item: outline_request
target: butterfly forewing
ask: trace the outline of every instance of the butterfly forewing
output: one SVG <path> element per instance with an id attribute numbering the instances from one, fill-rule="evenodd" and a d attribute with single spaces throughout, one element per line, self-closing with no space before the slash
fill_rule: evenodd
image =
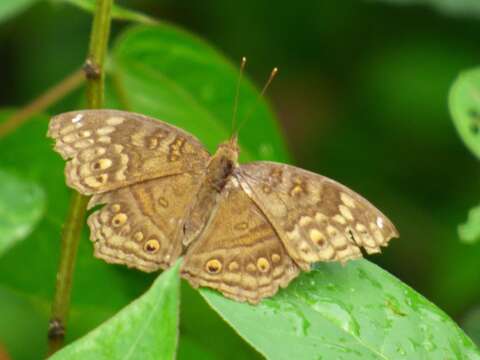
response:
<path id="1" fill-rule="evenodd" d="M 187 172 L 203 171 L 209 158 L 209 154 L 198 140 L 191 135 L 175 127 L 139 114 L 113 110 L 86 110 L 61 114 L 53 118 L 50 123 L 48 135 L 56 140 L 55 149 L 68 161 L 65 170 L 67 184 L 83 194 L 89 195 L 116 189 L 149 179 Z"/>
<path id="2" fill-rule="evenodd" d="M 284 246 L 274 229 L 261 211 L 239 185 L 237 179 L 233 178 L 227 185 L 209 224 L 202 235 L 188 250 L 183 263 L 182 273 L 193 286 L 207 286 L 221 291 L 225 296 L 241 301 L 256 303 L 265 297 L 270 296 L 277 292 L 279 287 L 285 287 L 292 279 L 298 275 L 299 269 L 288 255 Z"/>
<path id="3" fill-rule="evenodd" d="M 239 172 L 242 186 L 266 215 L 278 233 L 290 255 L 302 269 L 309 270 L 312 263 L 320 261 L 338 261 L 342 262 L 362 256 L 361 247 L 369 253 L 379 252 L 381 246 L 386 246 L 390 239 L 398 236 L 398 232 L 388 218 L 366 200 L 346 187 L 328 178 L 291 166 L 267 162 L 256 162 L 240 166 Z"/>

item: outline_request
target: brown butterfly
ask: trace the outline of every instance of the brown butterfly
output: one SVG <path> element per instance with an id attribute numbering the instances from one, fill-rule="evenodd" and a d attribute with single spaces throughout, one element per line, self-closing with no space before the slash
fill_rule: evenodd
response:
<path id="1" fill-rule="evenodd" d="M 205 286 L 217 289 L 231 299 L 255 303 L 276 293 L 279 287 L 284 287 L 303 270 L 308 272 L 312 263 L 323 261 L 345 261 L 362 257 L 361 247 L 368 253 L 375 253 L 398 233 L 393 224 L 369 202 L 344 186 L 330 179 L 289 165 L 260 161 L 242 165 L 237 162 L 239 151 L 236 136 L 221 144 L 212 157 L 194 136 L 167 123 L 134 113 L 112 110 L 86 110 L 66 113 L 54 117 L 50 123 L 48 135 L 56 140 L 55 149 L 68 161 L 65 170 L 67 184 L 84 195 L 92 195 L 88 208 L 103 205 L 89 216 L 88 221 L 96 256 L 110 263 L 122 264 L 149 272 L 167 268 L 180 256 L 184 255 L 181 273 L 194 287 Z"/>

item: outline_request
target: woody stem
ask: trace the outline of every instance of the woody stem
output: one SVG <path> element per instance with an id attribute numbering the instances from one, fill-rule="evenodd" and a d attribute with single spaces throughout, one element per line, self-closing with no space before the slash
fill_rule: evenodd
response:
<path id="1" fill-rule="evenodd" d="M 76 192 L 73 192 L 68 213 L 62 235 L 61 244 L 60 261 L 56 281 L 56 286 L 48 332 L 48 351 L 51 355 L 63 346 L 67 319 L 70 305 L 70 298 L 73 274 L 78 247 L 84 222 L 88 198 Z M 93 109 L 103 107 L 104 91 L 104 64 L 107 51 L 111 18 L 111 9 L 113 5 L 113 0 L 97 0 L 91 33 L 89 51 L 84 68 L 87 84 L 87 107 Z"/>

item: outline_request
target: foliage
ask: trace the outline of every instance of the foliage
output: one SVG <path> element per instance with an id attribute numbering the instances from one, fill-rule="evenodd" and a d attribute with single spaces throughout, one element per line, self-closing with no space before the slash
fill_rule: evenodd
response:
<path id="1" fill-rule="evenodd" d="M 362 359 L 429 358 L 480 359 L 476 347 L 454 323 L 441 311 L 417 293 L 386 272 L 365 260 L 350 263 L 343 267 L 339 264 L 321 264 L 311 273 L 303 275 L 286 289 L 272 299 L 267 299 L 257 306 L 251 306 L 230 301 L 215 292 L 207 290 L 201 291 L 207 300 L 248 342 L 269 359 L 315 359 L 319 353 L 327 359 Z"/>
<path id="2" fill-rule="evenodd" d="M 451 88 L 450 95 L 450 110 L 457 130 L 461 138 L 470 150 L 480 159 L 480 68 L 468 71 L 462 72 Z"/>
<path id="3" fill-rule="evenodd" d="M 450 313 L 475 300 L 478 278 L 478 252 L 467 250 L 471 257 L 459 250 L 450 232 L 452 216 L 462 204 L 453 205 L 458 194 L 454 183 L 439 195 L 434 181 L 411 175 L 421 167 L 417 151 L 413 156 L 396 154 L 393 149 L 405 150 L 404 133 L 415 138 L 407 144 L 415 150 L 417 137 L 426 158 L 432 158 L 444 144 L 450 129 L 435 122 L 442 114 L 436 98 L 424 99 L 418 96 L 420 87 L 428 96 L 433 85 L 393 91 L 399 83 L 405 84 L 421 75 L 414 66 L 405 66 L 394 51 L 367 70 L 355 67 L 348 56 L 338 56 L 339 78 L 346 82 L 349 72 L 357 71 L 354 83 L 371 83 L 363 88 L 352 87 L 345 97 L 335 95 L 335 85 L 323 90 L 321 84 L 312 85 L 314 68 L 287 67 L 283 100 L 294 110 L 296 102 L 305 106 L 310 91 L 320 109 L 324 101 L 343 98 L 352 114 L 328 112 L 322 120 L 306 111 L 314 127 L 305 129 L 302 140 L 312 167 L 318 167 L 322 156 L 322 166 L 343 176 L 347 173 L 364 174 L 367 192 L 389 194 L 384 183 L 397 184 L 396 195 L 378 197 L 387 208 L 396 209 L 403 240 L 393 244 L 389 252 L 397 254 L 389 266 L 448 309 Z M 195 358 L 216 359 L 251 359 L 260 356 L 243 339 L 260 353 L 270 358 L 311 358 L 321 353 L 328 357 L 355 359 L 363 356 L 371 358 L 426 357 L 446 354 L 452 358 L 480 358 L 474 345 L 446 314 L 406 285 L 368 261 L 357 261 L 346 265 L 324 264 L 305 274 L 276 296 L 255 307 L 230 301 L 213 291 L 200 290 L 208 305 L 187 284 L 182 286 L 178 356 L 182 359 Z M 116 36 L 110 54 L 107 101 L 110 107 L 124 108 L 166 120 L 197 135 L 211 150 L 230 133 L 233 100 L 239 65 L 232 65 L 216 50 L 197 37 L 176 27 L 163 23 L 158 25 L 115 29 Z M 59 253 L 58 241 L 71 192 L 64 186 L 63 161 L 51 150 L 51 144 L 45 137 L 48 115 L 38 115 L 17 131 L 0 140 L 0 173 L 12 174 L 22 182 L 43 190 L 45 203 L 37 225 L 29 236 L 13 245 L 0 260 L 0 319 L 0 342 L 15 359 L 39 358 L 45 351 L 44 339 Z M 94 258 L 86 229 L 80 247 L 67 334 L 70 345 L 56 357 L 80 356 L 89 349 L 100 349 L 109 357 L 137 338 L 154 353 L 163 351 L 160 343 L 153 341 L 159 329 L 168 333 L 170 350 L 175 347 L 176 324 L 166 327 L 160 319 L 168 308 L 151 312 L 151 306 L 168 300 L 171 306 L 179 301 L 175 270 L 162 274 L 148 292 L 141 296 L 153 280 L 152 276 L 104 263 Z M 241 130 L 242 160 L 269 159 L 287 162 L 290 157 L 279 130 L 278 122 L 264 99 L 256 106 L 258 92 L 247 78 L 243 80 L 240 93 L 239 118 L 243 119 L 254 109 L 253 116 Z M 407 45 L 401 49 L 404 57 L 431 70 L 431 78 L 453 72 L 465 62 L 456 58 L 437 67 L 429 66 L 438 54 L 427 47 L 420 52 L 410 52 Z M 411 107 L 401 107 L 402 120 L 423 110 L 426 122 L 396 122 L 394 105 L 413 98 L 419 98 Z M 80 97 L 76 93 L 70 100 L 50 110 L 49 114 L 78 107 Z M 444 201 L 445 214 L 422 207 L 432 198 Z M 308 73 L 302 80 L 313 87 L 299 91 L 291 74 Z M 325 136 L 334 122 L 349 117 L 353 119 L 351 124 L 341 120 L 338 136 Z M 145 21 L 124 8 L 122 20 Z M 222 33 L 208 36 L 217 42 L 228 35 L 229 22 Z M 68 0 L 89 11 L 91 2 L 86 0 Z M 418 180 L 411 187 L 403 188 L 407 175 Z M 25 72 L 38 66 L 36 56 L 29 56 L 30 66 Z M 301 16 L 322 16 L 323 12 L 303 11 Z M 141 325 L 137 322 L 142 313 L 152 314 Z M 145 337 L 139 337 L 138 325 L 145 329 Z M 446 94 L 442 86 L 436 86 L 435 93 Z M 222 47 L 241 46 L 232 40 Z M 70 43 L 64 42 L 62 52 L 67 54 Z M 292 130 L 288 137 L 293 139 L 299 130 Z M 11 112 L 3 112 L 0 121 L 6 119 Z M 288 58 L 295 57 L 291 51 L 284 50 Z M 166 281 L 174 288 L 165 292 Z M 279 2 L 277 11 L 281 18 L 282 6 Z M 296 127 L 302 129 L 305 123 L 298 122 Z M 304 41 L 312 52 L 311 41 Z M 423 276 L 428 280 L 428 288 L 422 281 Z M 432 117 L 427 109 L 437 110 Z M 348 159 L 340 159 L 341 154 L 348 154 Z M 118 342 L 119 333 L 126 342 Z M 440 254 L 457 254 L 453 256 L 435 256 Z M 10 214 L 17 214 L 12 206 Z M 432 225 L 431 218 L 439 219 Z"/>
<path id="4" fill-rule="evenodd" d="M 179 274 L 180 260 L 171 269 L 161 274 L 146 293 L 134 301 L 113 317 L 81 339 L 63 349 L 50 358 L 53 360 L 94 358 L 99 359 L 127 359 L 131 358 L 152 359 L 173 359 L 175 356 L 178 332 L 178 316 L 180 296 L 180 283 Z"/>
<path id="5" fill-rule="evenodd" d="M 477 68 L 472 70 L 462 72 L 452 86 L 450 93 L 450 110 L 457 130 L 461 138 L 473 154 L 480 158 L 480 69 Z M 467 222 L 459 227 L 459 234 L 461 239 L 467 243 L 472 243 L 480 239 L 480 208 L 477 207 L 470 210 Z"/>
<path id="6" fill-rule="evenodd" d="M 128 109 L 161 118 L 194 132 L 209 146 L 226 138 L 230 130 L 231 109 L 238 69 L 226 62 L 222 56 L 201 41 L 170 26 L 152 28 L 136 28 L 124 34 L 113 49 L 112 82 L 107 99 L 115 101 L 120 98 L 128 104 Z M 27 240 L 7 253 L 0 263 L 0 282 L 13 292 L 25 295 L 25 300 L 43 304 L 39 316 L 47 318 L 52 294 L 59 250 L 57 241 L 68 204 L 69 192 L 65 186 L 63 173 L 64 161 L 51 149 L 51 145 L 46 138 L 47 119 L 43 116 L 33 120 L 0 142 L 0 152 L 5 155 L 0 160 L 0 168 L 15 169 L 27 178 L 42 185 L 49 199 L 55 199 L 55 203 L 48 203 L 46 211 L 37 228 Z M 123 306 L 138 296 L 148 285 L 151 277 L 105 264 L 92 257 L 92 250 L 85 231 L 79 251 L 68 334 L 72 339 L 77 338 L 111 316 Z M 252 128 L 243 128 L 242 137 L 252 145 L 242 143 L 245 149 L 245 157 L 261 157 L 270 156 L 282 161 L 287 155 L 272 114 L 265 103 L 261 101 L 251 119 L 271 135 L 260 143 L 251 140 L 262 136 Z M 257 99 L 257 92 L 246 78 L 241 86 L 240 116 L 248 111 Z M 202 341 L 212 342 L 205 327 L 196 325 L 197 313 L 181 320 L 188 329 Z M 192 82 L 185 69 L 195 69 L 197 74 L 202 74 L 202 79 Z M 232 331 L 217 322 L 214 327 L 227 336 L 234 336 Z M 19 333 L 5 345 L 10 348 L 25 335 Z M 225 350 L 220 346 L 219 356 L 228 350 L 228 344 L 238 344 L 241 340 L 225 341 Z M 183 43 L 184 49 L 195 49 L 195 56 L 183 55 L 180 50 Z M 171 61 L 166 64 L 156 64 L 161 55 Z M 30 357 L 45 350 L 32 347 Z M 28 269 L 16 260 L 20 258 L 29 263 Z M 224 84 L 230 84 L 232 91 L 223 91 Z M 148 41 L 134 41 L 135 47 L 131 42 L 135 36 Z M 32 163 L 27 167 L 19 168 L 18 163 Z M 209 79 L 216 79 L 210 87 L 205 87 Z M 35 332 L 42 334 L 46 328 L 38 327 Z M 195 302 L 196 293 L 190 292 L 191 301 Z M 208 106 L 215 103 L 215 111 L 209 111 Z M 24 138 L 30 139 L 28 144 L 21 143 Z M 243 350 L 238 353 L 249 354 L 251 350 Z M 182 96 L 167 96 L 172 92 Z M 198 121 L 206 121 L 203 127 Z M 167 80 L 172 76 L 174 83 Z M 10 114 L 4 113 L 3 120 Z M 187 341 L 186 347 L 193 343 Z M 32 272 L 38 275 L 32 278 Z M 0 323 L 0 327 L 9 325 Z"/>
<path id="7" fill-rule="evenodd" d="M 459 235 L 462 240 L 467 243 L 474 243 L 480 239 L 480 205 L 471 209 L 468 216 L 467 222 L 459 226 Z"/>
<path id="8" fill-rule="evenodd" d="M 218 143 L 227 139 L 232 130 L 231 125 L 233 103 L 238 75 L 237 68 L 228 63 L 222 55 L 198 38 L 172 26 L 160 25 L 154 27 L 135 27 L 126 32 L 120 37 L 113 50 L 113 88 L 122 107 L 168 121 L 197 135 L 212 152 Z M 258 94 L 249 81 L 244 79 L 240 88 L 238 111 L 238 119 L 244 119 L 254 109 L 249 122 L 256 126 L 246 126 L 241 130 L 240 143 L 244 154 L 244 159 L 275 159 L 281 161 L 287 158 L 286 151 L 273 115 L 264 101 L 257 104 Z M 268 139 L 262 134 L 269 134 Z"/>
<path id="9" fill-rule="evenodd" d="M 45 196 L 42 190 L 37 184 L 25 181 L 18 177 L 7 172 L 0 170 L 0 182 L 2 186 L 0 193 L 0 232 L 2 235 L 0 239 L 0 256 L 18 241 L 23 239 L 29 235 L 44 211 Z"/>
<path id="10" fill-rule="evenodd" d="M 12 17 L 18 13 L 24 10 L 39 0 L 16 0 L 14 1 L 4 1 L 0 2 L 0 22 L 8 19 Z"/>

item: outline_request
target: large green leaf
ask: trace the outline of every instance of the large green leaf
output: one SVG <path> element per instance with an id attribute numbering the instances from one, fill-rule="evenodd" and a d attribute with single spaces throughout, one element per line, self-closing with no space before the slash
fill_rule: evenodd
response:
<path id="1" fill-rule="evenodd" d="M 45 202 L 45 196 L 43 191 L 37 184 L 24 180 L 17 176 L 0 169 L 0 256 L 17 242 L 29 235 L 44 212 Z"/>
<path id="2" fill-rule="evenodd" d="M 133 302 L 113 317 L 93 331 L 55 354 L 51 359 L 67 359 L 71 360 L 93 358 L 99 360 L 106 359 L 171 359 L 175 358 L 178 332 L 178 317 L 180 297 L 180 284 L 179 269 L 181 261 L 179 260 L 172 268 L 162 273 L 145 294 Z"/>
<path id="3" fill-rule="evenodd" d="M 257 307 L 232 301 L 210 290 L 201 290 L 202 294 L 224 319 L 232 325 L 248 342 L 269 359 L 372 359 L 480 359 L 480 353 L 474 344 L 448 316 L 427 300 L 391 275 L 365 260 L 349 262 L 345 267 L 338 264 L 321 264 L 312 272 L 303 274 L 286 289 L 279 292 L 274 298 L 264 300 Z"/>
<path id="4" fill-rule="evenodd" d="M 21 12 L 25 10 L 30 6 L 39 1 L 40 0 L 0 0 L 0 22 L 7 20 Z"/>
<path id="5" fill-rule="evenodd" d="M 449 104 L 450 110 L 457 130 L 460 136 L 469 149 L 480 159 L 480 67 L 472 70 L 462 72 L 454 83 L 450 91 Z"/>
<path id="6" fill-rule="evenodd" d="M 480 240 L 480 206 L 472 208 L 469 212 L 467 221 L 463 224 L 459 226 L 459 235 L 462 240 L 466 243 L 474 243 Z"/>
<path id="7" fill-rule="evenodd" d="M 231 123 L 238 71 L 236 67 L 229 64 L 221 54 L 200 39 L 173 26 L 164 24 L 153 27 L 140 26 L 131 29 L 122 35 L 113 50 L 115 88 L 125 107 L 130 110 L 144 113 L 169 122 L 190 131 L 204 141 L 209 149 L 213 150 L 219 142 L 226 140 L 232 132 Z M 266 102 L 261 100 L 257 105 L 258 93 L 248 80 L 244 78 L 240 87 L 238 119 L 242 120 L 252 115 L 241 131 L 240 139 L 245 159 L 269 159 L 286 160 L 287 153 L 279 132 L 277 123 Z"/>
<path id="8" fill-rule="evenodd" d="M 477 0 L 381 0 L 381 1 L 394 4 L 401 5 L 428 5 L 446 14 L 451 15 L 458 16 L 458 15 L 470 17 L 480 17 L 480 2 Z"/>

